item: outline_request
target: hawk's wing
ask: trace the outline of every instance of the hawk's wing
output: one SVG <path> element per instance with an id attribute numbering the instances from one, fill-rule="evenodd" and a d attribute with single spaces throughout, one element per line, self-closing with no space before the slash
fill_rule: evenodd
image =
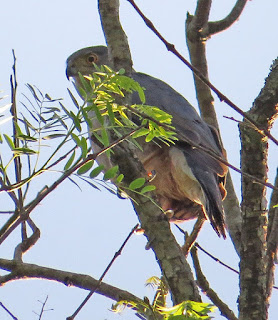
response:
<path id="1" fill-rule="evenodd" d="M 196 202 L 202 206 L 212 225 L 218 234 L 225 235 L 224 226 L 224 212 L 222 203 L 222 199 L 225 195 L 224 182 L 224 178 L 227 172 L 227 168 L 224 164 L 210 156 L 205 152 L 196 148 L 192 148 L 186 141 L 184 137 L 194 141 L 194 143 L 212 150 L 219 156 L 225 159 L 225 153 L 221 146 L 216 130 L 212 128 L 203 121 L 194 109 L 185 98 L 168 85 L 162 81 L 145 74 L 135 72 L 132 76 L 141 86 L 145 88 L 146 104 L 155 106 L 172 115 L 172 125 L 177 129 L 179 141 L 173 147 L 161 146 L 164 149 L 169 152 L 169 157 L 163 152 L 157 152 L 156 156 L 161 156 L 162 175 L 167 179 L 163 170 L 168 171 L 171 176 L 168 180 L 168 185 L 173 178 L 176 184 L 174 188 L 178 188 L 183 184 L 184 197 L 192 200 L 192 208 L 185 202 L 184 207 L 188 207 L 183 211 L 190 213 L 190 211 L 196 212 Z M 177 206 L 181 212 L 182 202 L 181 195 L 175 198 L 169 191 L 168 195 L 172 200 L 173 204 L 177 199 L 179 203 Z M 140 103 L 139 97 L 134 93 L 132 103 Z M 185 220 L 195 214 L 185 214 L 184 216 Z M 182 214 L 177 212 L 177 218 L 182 219 Z M 193 187 L 194 177 L 198 183 Z M 163 182 L 158 182 L 159 187 L 163 185 Z M 168 197 L 164 189 L 163 196 Z M 151 169 L 151 164 L 148 164 L 148 169 Z M 146 146 L 147 150 L 151 149 Z M 167 203 L 171 203 L 170 199 Z"/>

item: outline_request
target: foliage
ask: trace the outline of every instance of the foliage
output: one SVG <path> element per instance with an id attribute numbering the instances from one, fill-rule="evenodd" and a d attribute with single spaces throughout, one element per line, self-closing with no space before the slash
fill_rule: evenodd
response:
<path id="1" fill-rule="evenodd" d="M 212 318 L 208 314 L 214 311 L 215 307 L 211 304 L 192 301 L 185 301 L 172 307 L 166 307 L 166 298 L 168 294 L 168 290 L 166 285 L 164 281 L 156 277 L 153 277 L 147 280 L 147 285 L 150 285 L 154 288 L 156 288 L 156 293 L 152 304 L 150 303 L 148 298 L 145 297 L 143 302 L 129 301 L 123 300 L 116 303 L 112 308 L 114 312 L 120 312 L 126 307 L 131 308 L 137 312 L 140 316 L 138 317 L 145 319 L 152 319 L 175 320 L 207 320 Z"/>
<path id="2" fill-rule="evenodd" d="M 77 178 L 99 191 L 102 186 L 114 194 L 124 194 L 127 189 L 137 193 L 145 194 L 155 189 L 148 179 L 140 178 L 133 181 L 128 185 L 123 184 L 124 176 L 119 171 L 118 165 L 105 170 L 103 165 L 96 165 L 95 161 L 100 154 L 105 153 L 109 157 L 113 151 L 113 147 L 124 140 L 129 141 L 140 149 L 140 139 L 162 141 L 166 143 L 173 143 L 175 139 L 171 124 L 171 116 L 155 107 L 145 106 L 144 90 L 136 81 L 124 75 L 122 69 L 117 73 L 105 66 L 101 66 L 91 77 L 80 77 L 83 88 L 78 89 L 80 94 L 84 96 L 85 102 L 80 104 L 69 89 L 69 94 L 75 108 L 66 108 L 60 99 L 52 99 L 48 94 L 44 94 L 37 88 L 28 84 L 27 87 L 31 95 L 23 95 L 24 99 L 18 108 L 16 98 L 16 80 L 13 89 L 13 103 L 3 107 L 0 110 L 3 114 L 10 107 L 11 117 L 4 117 L 3 123 L 11 120 L 12 126 L 0 136 L 0 141 L 9 152 L 0 152 L 0 192 L 7 192 L 16 207 L 25 208 L 29 214 L 43 198 L 67 178 L 80 189 Z M 29 204 L 25 205 L 34 178 L 47 173 L 52 173 L 53 184 L 46 188 L 43 179 L 39 194 Z M 136 91 L 143 104 L 130 106 L 117 103 L 118 98 Z M 92 138 L 99 146 L 100 151 L 92 154 L 90 144 L 88 140 L 88 128 Z M 0 237 L 7 231 L 6 227 L 0 231 Z M 110 181 L 117 185 L 117 191 Z M 98 176 L 104 171 L 103 178 Z M 59 174 L 59 179 L 53 176 Z M 37 184 L 35 189 L 39 190 Z"/>

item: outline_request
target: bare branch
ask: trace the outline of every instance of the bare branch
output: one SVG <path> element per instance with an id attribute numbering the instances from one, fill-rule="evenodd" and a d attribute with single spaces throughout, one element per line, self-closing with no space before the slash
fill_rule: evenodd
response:
<path id="1" fill-rule="evenodd" d="M 66 285 L 67 286 L 74 286 L 80 288 L 80 289 L 91 290 L 95 287 L 98 281 L 90 276 L 86 275 L 49 268 L 32 264 L 24 263 L 13 260 L 0 259 L 0 268 L 7 271 L 10 271 L 9 277 L 6 276 L 0 277 L 0 282 L 2 285 L 10 281 L 21 279 L 37 279 L 52 280 Z M 115 301 L 125 300 L 132 301 L 137 301 L 143 304 L 143 301 L 134 295 L 129 292 L 102 282 L 99 287 L 96 291 L 97 293 L 107 297 Z"/>
<path id="2" fill-rule="evenodd" d="M 191 250 L 191 255 L 193 262 L 197 280 L 198 284 L 198 285 L 213 303 L 216 307 L 217 306 L 220 311 L 222 316 L 226 317 L 229 320 L 237 320 L 237 318 L 234 314 L 232 310 L 228 307 L 228 305 L 224 303 L 213 289 L 211 289 L 209 283 L 206 278 L 202 272 L 197 253 L 197 249 L 198 248 L 194 247 Z"/>
<path id="3" fill-rule="evenodd" d="M 236 4 L 235 5 L 229 14 L 223 19 L 218 21 L 210 22 L 208 24 L 208 32 L 209 36 L 222 31 L 229 28 L 230 26 L 238 20 L 248 0 L 237 0 Z"/>

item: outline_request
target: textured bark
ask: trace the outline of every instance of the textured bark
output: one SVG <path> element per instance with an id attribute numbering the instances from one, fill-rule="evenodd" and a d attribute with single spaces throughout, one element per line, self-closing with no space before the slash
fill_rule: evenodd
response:
<path id="1" fill-rule="evenodd" d="M 148 240 L 148 247 L 153 250 L 165 278 L 168 283 L 174 303 L 179 303 L 186 300 L 191 300 L 200 301 L 200 296 L 190 268 L 183 255 L 179 246 L 171 232 L 169 224 L 164 215 L 156 204 L 151 200 L 146 197 L 135 194 L 130 194 L 134 200 L 133 204 L 142 226 L 145 231 L 145 235 Z M 120 24 L 119 17 L 119 0 L 99 0 L 99 9 L 106 40 L 110 49 L 111 61 L 113 61 L 115 70 L 123 67 L 130 72 L 132 64 L 127 39 Z M 127 185 L 136 178 L 146 176 L 141 164 L 135 156 L 129 144 L 125 143 L 114 148 L 113 162 L 119 164 L 120 172 L 124 174 Z M 151 198 L 155 199 L 153 193 Z"/>
<path id="2" fill-rule="evenodd" d="M 274 189 L 270 200 L 269 211 L 269 219 L 267 237 L 267 246 L 268 244 L 267 251 L 267 293 L 268 299 L 271 295 L 274 282 L 275 259 L 277 263 L 278 235 L 278 206 L 277 208 L 278 200 L 278 192 Z M 274 186 L 278 187 L 278 170 L 277 170 L 275 182 Z"/>
<path id="3" fill-rule="evenodd" d="M 208 66 L 206 58 L 206 41 L 210 35 L 209 34 L 209 24 L 212 23 L 208 21 L 211 4 L 211 0 L 199 0 L 197 6 L 196 11 L 194 16 L 188 14 L 186 24 L 186 37 L 192 65 L 198 69 L 207 79 L 209 79 L 208 72 Z M 240 250 L 240 240 L 241 214 L 239 204 L 233 185 L 230 174 L 228 174 L 226 186 L 227 190 L 227 196 L 224 202 L 224 206 L 227 226 L 236 250 L 239 254 Z M 201 81 L 198 77 L 194 75 L 195 88 L 200 111 L 202 117 L 206 122 L 214 127 L 219 131 L 219 127 L 214 107 L 214 100 L 209 87 Z"/>
<path id="4" fill-rule="evenodd" d="M 267 233 L 267 210 L 266 187 L 255 183 L 249 179 L 242 177 L 242 194 L 243 200 L 241 205 L 243 217 L 241 244 L 240 281 L 240 289 L 239 308 L 240 314 L 239 319 L 243 320 L 268 319 L 267 268 L 267 245 L 266 241 Z M 268 143 L 267 138 L 263 136 L 244 121 L 240 126 L 242 146 L 241 155 L 241 169 L 244 171 L 261 179 L 267 180 L 267 171 Z M 277 115 L 278 95 L 278 70 L 276 61 L 273 65 L 272 70 L 267 79 L 264 87 L 255 101 L 248 114 L 264 128 L 269 131 Z"/>
<path id="5" fill-rule="evenodd" d="M 124 68 L 128 76 L 131 72 L 132 68 L 132 60 L 128 42 L 127 37 L 121 25 L 119 18 L 119 0 L 99 0 L 98 2 L 99 14 L 100 12 L 102 26 L 107 44 L 109 53 L 109 57 L 115 70 L 119 70 L 120 68 Z"/>

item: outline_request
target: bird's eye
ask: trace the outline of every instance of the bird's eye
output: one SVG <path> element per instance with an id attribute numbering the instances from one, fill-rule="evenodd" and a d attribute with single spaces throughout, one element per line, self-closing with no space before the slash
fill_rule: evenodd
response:
<path id="1" fill-rule="evenodd" d="M 98 59 L 97 55 L 93 54 L 89 56 L 88 56 L 87 60 L 90 64 L 97 63 Z"/>

